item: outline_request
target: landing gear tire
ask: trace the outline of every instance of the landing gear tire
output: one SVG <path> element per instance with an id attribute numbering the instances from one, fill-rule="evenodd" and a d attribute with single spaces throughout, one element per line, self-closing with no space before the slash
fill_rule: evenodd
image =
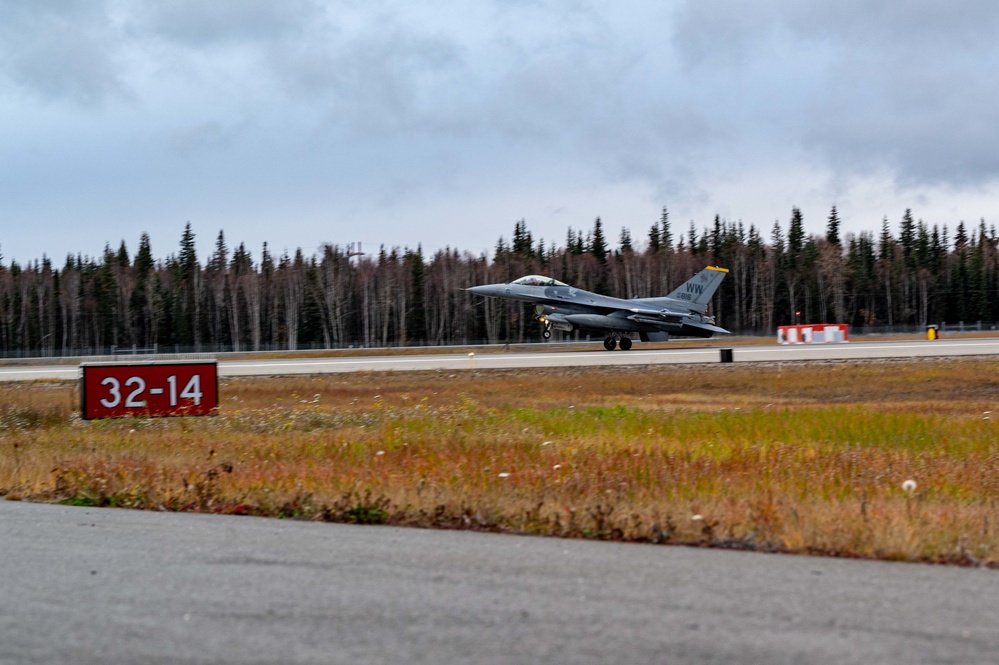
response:
<path id="1" fill-rule="evenodd" d="M 632 340 L 627 337 L 622 337 L 619 343 L 621 351 L 629 351 L 632 347 Z"/>
<path id="2" fill-rule="evenodd" d="M 542 334 L 543 339 L 548 340 L 551 338 L 552 334 L 550 329 L 545 329 Z"/>
<path id="3" fill-rule="evenodd" d="M 617 347 L 617 341 L 612 335 L 604 340 L 604 346 L 607 351 L 612 351 Z"/>

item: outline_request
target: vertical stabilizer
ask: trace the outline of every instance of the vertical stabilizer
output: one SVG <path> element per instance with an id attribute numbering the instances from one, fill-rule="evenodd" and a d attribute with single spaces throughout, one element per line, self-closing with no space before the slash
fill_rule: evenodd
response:
<path id="1" fill-rule="evenodd" d="M 704 312 L 711 299 L 719 287 L 722 281 L 729 271 L 724 268 L 709 266 L 703 270 L 671 293 L 666 297 L 689 304 L 693 310 Z"/>

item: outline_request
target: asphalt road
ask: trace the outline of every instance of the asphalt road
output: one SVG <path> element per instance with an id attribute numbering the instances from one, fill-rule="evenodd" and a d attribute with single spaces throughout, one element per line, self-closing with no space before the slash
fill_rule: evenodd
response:
<path id="1" fill-rule="evenodd" d="M 322 524 L 256 518 L 77 508 L 0 501 L 0 663 L 78 664 L 157 663 L 755 663 L 995 663 L 999 649 L 999 572 L 985 570 L 454 532 Z"/>
<path id="2" fill-rule="evenodd" d="M 446 370 L 583 366 L 720 363 L 720 349 L 716 347 L 688 347 L 645 349 L 636 346 L 632 351 L 565 351 L 514 353 L 491 350 L 470 355 L 443 352 L 418 355 L 366 356 L 254 360 L 219 360 L 219 377 L 338 373 L 360 371 Z M 999 338 L 899 342 L 891 341 L 814 345 L 770 345 L 733 347 L 733 362 L 777 362 L 781 361 L 916 358 L 983 355 L 999 355 Z M 0 381 L 15 381 L 49 379 L 76 380 L 79 370 L 73 365 L 33 366 L 24 365 L 12 366 L 0 366 Z M 128 356 L 120 356 L 120 362 L 128 362 Z"/>

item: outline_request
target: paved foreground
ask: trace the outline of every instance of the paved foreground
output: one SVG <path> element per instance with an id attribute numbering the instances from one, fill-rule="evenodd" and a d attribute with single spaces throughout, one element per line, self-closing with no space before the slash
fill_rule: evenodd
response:
<path id="1" fill-rule="evenodd" d="M 0 501 L 0 663 L 726 663 L 995 663 L 999 649 L 999 573 L 994 571 L 468 533 L 319 524 L 253 518 L 77 508 Z"/>

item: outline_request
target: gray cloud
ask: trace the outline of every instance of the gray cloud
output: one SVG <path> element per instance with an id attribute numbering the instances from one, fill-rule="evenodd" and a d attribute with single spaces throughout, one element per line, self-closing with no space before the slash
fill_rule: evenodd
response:
<path id="1" fill-rule="evenodd" d="M 121 53 L 115 48 L 119 41 L 117 28 L 109 17 L 103 2 L 98 1 L 83 3 L 68 0 L 40 3 L 28 3 L 6 0 L 0 3 L 0 75 L 17 87 L 47 102 L 67 100 L 85 106 L 100 105 L 110 97 L 127 98 L 131 93 L 122 76 Z"/>
<path id="2" fill-rule="evenodd" d="M 293 99 L 303 104 L 315 104 L 322 108 L 326 124 L 365 136 L 429 128 L 462 74 L 462 55 L 460 47 L 448 39 L 405 30 L 389 21 L 380 25 L 354 33 L 333 44 L 319 41 L 270 50 L 268 65 L 280 88 Z"/>
<path id="3" fill-rule="evenodd" d="M 209 121 L 180 129 L 174 132 L 171 138 L 171 145 L 178 154 L 185 156 L 190 156 L 201 151 L 212 150 L 221 150 L 230 146 L 239 131 L 238 127 L 225 127 L 217 121 Z"/>
<path id="4" fill-rule="evenodd" d="M 860 50 L 879 60 L 898 60 L 902 54 L 918 54 L 922 62 L 928 57 L 950 60 L 957 53 L 992 54 L 994 37 L 999 26 L 999 6 L 987 0 L 957 0 L 943 4 L 932 0 L 913 0 L 903 3 L 871 3 L 864 0 L 844 0 L 834 3 L 803 3 L 796 0 L 760 0 L 749 5 L 738 0 L 716 0 L 710 3 L 684 0 L 676 13 L 671 32 L 678 51 L 688 65 L 750 63 L 758 59 L 791 55 L 780 48 L 780 40 L 803 50 L 797 55 L 807 57 L 817 49 L 828 49 L 832 52 Z"/>
<path id="5" fill-rule="evenodd" d="M 999 93 L 983 73 L 955 72 L 950 66 L 938 69 L 927 63 L 926 69 L 898 68 L 843 81 L 843 74 L 836 77 L 839 83 L 826 94 L 814 100 L 802 138 L 805 144 L 814 148 L 840 170 L 873 169 L 883 166 L 891 168 L 903 184 L 948 182 L 954 184 L 978 183 L 999 176 L 999 136 L 992 120 L 999 112 Z"/>
<path id="6" fill-rule="evenodd" d="M 283 0 L 277 3 L 270 0 L 159 0 L 139 5 L 131 19 L 132 28 L 141 33 L 193 48 L 218 48 L 241 42 L 272 42 L 287 39 L 300 39 L 315 23 L 323 20 L 322 4 L 313 0 Z"/>
<path id="7" fill-rule="evenodd" d="M 687 2 L 679 13 L 674 29 L 675 43 L 690 76 L 746 76 L 758 94 L 768 94 L 775 105 L 795 110 L 782 124 L 788 138 L 840 173 L 891 170 L 901 184 L 976 184 L 999 176 L 999 133 L 990 128 L 999 108 L 999 94 L 992 80 L 999 59 L 993 41 L 999 25 L 999 5 L 983 1 L 882 3 L 873 5 L 859 0 L 815 4 L 783 0 L 746 4 L 730 0 L 710 3 Z M 764 119 L 748 113 L 739 124 L 749 133 Z M 802 63 L 807 80 L 786 80 Z"/>

